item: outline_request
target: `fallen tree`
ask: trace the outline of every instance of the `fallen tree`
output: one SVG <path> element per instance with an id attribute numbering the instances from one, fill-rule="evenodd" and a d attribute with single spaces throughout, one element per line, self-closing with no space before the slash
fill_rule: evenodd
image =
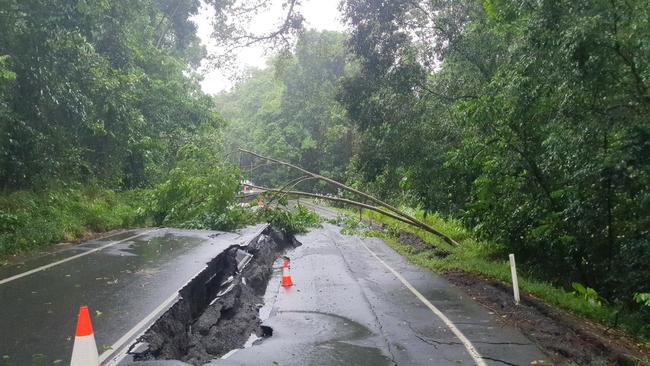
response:
<path id="1" fill-rule="evenodd" d="M 368 194 L 327 177 L 314 173 L 296 165 L 256 153 L 242 148 L 238 148 L 240 152 L 297 170 L 305 174 L 305 175 L 291 181 L 281 188 L 271 188 L 255 186 L 255 188 L 272 192 L 294 195 L 312 197 L 349 204 L 358 207 L 369 209 L 429 232 L 437 236 L 446 242 L 452 245 L 458 245 L 460 244 L 448 236 L 427 224 L 387 203 Z M 305 192 L 289 190 L 292 189 L 300 183 L 312 179 L 321 180 L 340 188 L 362 197 L 378 205 L 374 206 L 365 203 L 339 197 L 321 195 Z M 384 207 L 386 210 L 379 208 Z"/>

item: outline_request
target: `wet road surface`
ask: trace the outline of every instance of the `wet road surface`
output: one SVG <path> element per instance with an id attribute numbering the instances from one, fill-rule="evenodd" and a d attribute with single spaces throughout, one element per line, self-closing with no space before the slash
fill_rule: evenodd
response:
<path id="1" fill-rule="evenodd" d="M 289 253 L 294 287 L 279 287 L 281 270 L 277 269 L 268 287 L 260 316 L 265 324 L 273 328 L 273 335 L 212 362 L 217 365 L 529 365 L 531 361 L 544 359 L 544 355 L 517 330 L 501 324 L 491 312 L 472 301 L 463 292 L 436 275 L 411 265 L 379 239 L 341 235 L 339 227 L 325 223 L 322 227 L 297 238 L 304 244 Z M 214 232 L 165 229 L 130 231 L 29 260 L 22 264 L 0 267 L 0 365 L 35 365 L 68 364 L 72 345 L 77 309 L 82 304 L 90 305 L 100 354 L 112 345 L 145 319 L 155 320 L 162 311 L 160 306 L 175 301 L 176 292 L 214 257 L 230 245 L 243 244 L 255 237 L 261 227 L 253 227 L 236 234 Z M 135 363 L 141 365 L 180 365 L 175 361 Z M 322 215 L 331 215 L 330 211 L 318 209 Z"/>
<path id="2" fill-rule="evenodd" d="M 224 359 L 212 361 L 214 365 L 480 365 L 530 365 L 531 361 L 545 358 L 539 349 L 515 329 L 499 323 L 496 316 L 439 276 L 410 264 L 378 238 L 361 238 L 339 234 L 341 228 L 325 223 L 322 228 L 298 237 L 304 245 L 288 253 L 291 258 L 291 272 L 295 286 L 288 288 L 279 287 L 279 272 L 272 280 L 267 291 L 267 303 L 260 313 L 265 324 L 273 328 L 273 336 L 249 347 L 233 352 Z M 440 310 L 467 342 L 461 341 L 456 333 L 401 281 L 389 268 L 393 269 L 434 307 Z M 467 343 L 476 353 L 473 358 Z"/>
<path id="3" fill-rule="evenodd" d="M 205 267 L 207 262 L 229 246 L 246 242 L 256 236 L 262 225 L 244 229 L 236 234 L 211 231 L 169 229 L 134 230 L 95 240 L 57 252 L 26 259 L 23 263 L 0 267 L 0 365 L 68 365 L 73 343 L 78 306 L 89 305 L 99 353 L 109 355 L 111 346 L 166 302 L 173 300 L 179 289 Z"/>

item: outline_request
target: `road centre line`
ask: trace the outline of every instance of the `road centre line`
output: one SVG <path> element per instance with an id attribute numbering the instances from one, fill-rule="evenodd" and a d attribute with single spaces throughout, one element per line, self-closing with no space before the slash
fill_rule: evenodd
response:
<path id="1" fill-rule="evenodd" d="M 358 240 L 368 252 L 372 255 L 392 273 L 406 287 L 439 318 L 445 323 L 445 324 L 463 344 L 465 348 L 476 364 L 478 366 L 487 366 L 486 362 L 473 345 L 459 329 L 455 325 L 452 321 L 448 318 L 436 307 L 427 299 L 400 274 L 391 267 L 369 248 L 362 240 Z"/>
<path id="2" fill-rule="evenodd" d="M 0 280 L 0 285 L 13 281 L 56 266 L 81 257 L 88 255 L 120 243 L 136 238 L 136 237 L 145 235 L 160 229 L 156 228 L 129 237 L 118 241 L 111 242 L 102 246 L 93 249 L 52 263 L 47 264 L 19 274 Z"/>

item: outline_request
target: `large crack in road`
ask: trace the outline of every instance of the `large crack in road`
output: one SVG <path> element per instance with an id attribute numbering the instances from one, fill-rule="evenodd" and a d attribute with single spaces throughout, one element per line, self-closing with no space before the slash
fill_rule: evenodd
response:
<path id="1" fill-rule="evenodd" d="M 205 269 L 179 291 L 180 299 L 152 325 L 131 349 L 134 361 L 157 360 L 178 360 L 195 365 L 201 365 L 244 345 L 250 338 L 270 336 L 273 330 L 260 324 L 259 312 L 267 285 L 272 275 L 274 260 L 289 248 L 301 245 L 295 238 L 269 227 L 257 239 L 245 246 L 233 245 L 209 262 Z"/>
<path id="2" fill-rule="evenodd" d="M 474 364 L 457 338 L 383 263 L 396 271 L 450 319 L 473 343 L 487 364 L 526 364 L 546 357 L 518 331 L 502 324 L 499 318 L 472 301 L 470 297 L 434 274 L 411 265 L 379 239 L 342 235 L 338 226 L 324 224 L 298 238 L 307 245 L 300 244 L 265 225 L 245 229 L 239 233 L 222 233 L 165 229 L 122 243 L 120 237 L 89 243 L 87 250 L 112 241 L 114 246 L 6 283 L 0 289 L 6 316 L 0 316 L 1 329 L 13 329 L 0 342 L 3 365 L 46 364 L 45 360 L 63 360 L 70 353 L 72 344 L 64 329 L 74 329 L 74 322 L 69 313 L 82 300 L 97 312 L 93 322 L 104 365 L 185 365 L 189 364 L 240 365 L 271 363 L 287 365 L 443 365 Z M 292 258 L 291 274 L 296 286 L 282 288 L 274 271 L 274 260 L 290 249 Z M 18 312 L 24 312 L 35 321 L 13 320 Z M 43 316 L 43 304 L 52 309 L 52 315 Z M 42 351 L 37 363 L 30 355 Z M 108 283 L 103 280 L 110 275 L 116 278 Z M 134 338 L 139 338 L 134 346 L 128 347 Z"/>

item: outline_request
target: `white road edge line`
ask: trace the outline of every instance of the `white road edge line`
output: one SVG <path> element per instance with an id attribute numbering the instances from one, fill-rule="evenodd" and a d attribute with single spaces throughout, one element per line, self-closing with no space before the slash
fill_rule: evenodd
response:
<path id="1" fill-rule="evenodd" d="M 25 277 L 30 275 L 53 267 L 64 263 L 104 249 L 117 244 L 130 240 L 139 236 L 145 235 L 160 229 L 151 229 L 133 236 L 117 241 L 111 242 L 107 244 L 79 254 L 36 268 L 4 279 L 0 280 L 0 285 Z"/>
<path id="2" fill-rule="evenodd" d="M 430 302 L 402 276 L 385 262 L 364 243 L 363 240 L 358 240 L 370 254 L 374 256 L 377 260 L 393 273 L 394 276 L 396 277 L 422 302 L 437 316 L 442 320 L 445 324 L 463 344 L 466 349 L 476 364 L 478 366 L 487 366 L 483 358 L 473 345 L 455 325 L 452 321 L 448 318 L 436 307 Z M 314 204 L 312 208 L 319 208 L 325 211 L 329 211 L 334 214 L 339 214 L 338 212 L 320 207 Z"/>
<path id="3" fill-rule="evenodd" d="M 109 349 L 101 354 L 99 358 L 100 364 L 105 366 L 110 365 L 116 365 L 128 354 L 121 349 L 126 343 L 134 339 L 138 332 L 143 333 L 152 322 L 156 318 L 164 311 L 168 310 L 169 306 L 176 301 L 180 296 L 178 292 L 176 292 L 168 298 L 130 330 L 126 333 L 112 345 L 111 345 Z M 111 356 L 114 357 L 105 364 L 103 362 Z"/>
<path id="4" fill-rule="evenodd" d="M 463 344 L 469 354 L 475 362 L 477 366 L 487 366 L 486 362 L 484 361 L 482 357 L 473 345 L 455 325 L 452 321 L 448 318 L 436 307 L 430 302 L 402 276 L 385 262 L 376 254 L 361 240 L 359 240 L 366 250 L 388 269 L 423 303 L 437 316 L 442 320 L 445 324 Z"/>

